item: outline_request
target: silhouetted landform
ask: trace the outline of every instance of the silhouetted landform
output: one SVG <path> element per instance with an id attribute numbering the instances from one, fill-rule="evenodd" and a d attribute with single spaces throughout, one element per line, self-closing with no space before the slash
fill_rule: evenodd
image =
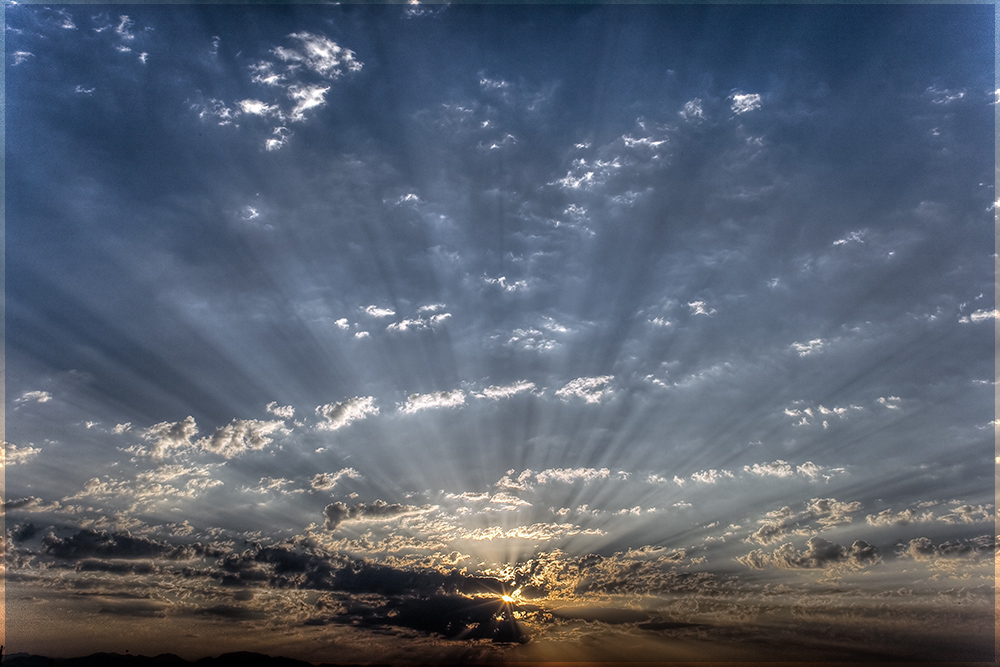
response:
<path id="1" fill-rule="evenodd" d="M 190 667 L 300 667 L 316 667 L 311 663 L 286 657 L 274 657 L 252 652 L 233 652 L 214 657 L 206 657 L 192 662 L 172 654 L 163 654 L 151 657 L 137 655 L 109 653 L 96 653 L 85 657 L 65 658 L 52 658 L 21 653 L 4 657 L 2 664 L 6 667 Z M 323 663 L 320 667 L 363 667 L 354 663 Z M 369 664 L 364 667 L 391 667 L 387 664 Z"/>

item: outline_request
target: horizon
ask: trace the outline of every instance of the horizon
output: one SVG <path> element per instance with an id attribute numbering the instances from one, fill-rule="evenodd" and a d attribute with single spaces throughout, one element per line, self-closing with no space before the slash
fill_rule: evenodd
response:
<path id="1" fill-rule="evenodd" d="M 315 662 L 436 662 L 883 660 L 992 661 L 995 653 L 995 213 L 995 14 L 993 6 L 501 5 L 7 5 L 5 9 L 6 216 L 4 486 L 6 651 L 68 658 L 103 651 L 201 657 L 242 650 Z"/>

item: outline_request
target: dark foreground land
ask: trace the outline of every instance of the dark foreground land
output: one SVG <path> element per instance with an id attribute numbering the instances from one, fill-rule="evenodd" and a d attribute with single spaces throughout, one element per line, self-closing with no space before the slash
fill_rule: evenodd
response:
<path id="1" fill-rule="evenodd" d="M 15 654 L 4 656 L 2 663 L 5 667 L 257 667 L 316 667 L 311 663 L 289 658 L 275 657 L 249 652 L 226 653 L 217 657 L 206 657 L 192 662 L 172 654 L 164 654 L 152 657 L 126 654 L 98 653 L 84 657 L 68 658 L 50 658 L 37 655 Z M 321 667 L 363 667 L 358 665 L 324 663 Z M 366 665 L 364 667 L 390 667 L 382 663 Z"/>

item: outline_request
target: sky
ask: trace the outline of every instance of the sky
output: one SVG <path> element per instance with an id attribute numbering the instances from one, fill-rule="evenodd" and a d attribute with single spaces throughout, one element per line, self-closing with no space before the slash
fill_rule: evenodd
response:
<path id="1" fill-rule="evenodd" d="M 991 5 L 804 6 L 638 5 L 45 5 L 5 3 L 5 500 L 6 651 L 68 656 L 107 651 L 199 657 L 243 649 L 319 662 L 461 659 L 470 662 L 570 660 L 916 659 L 992 661 L 994 653 L 995 307 L 994 10 Z"/>

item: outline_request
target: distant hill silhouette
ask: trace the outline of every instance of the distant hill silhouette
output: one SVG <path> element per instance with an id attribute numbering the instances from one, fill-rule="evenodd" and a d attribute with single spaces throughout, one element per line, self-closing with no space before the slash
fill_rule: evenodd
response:
<path id="1" fill-rule="evenodd" d="M 172 654 L 163 654 L 151 657 L 138 655 L 109 653 L 96 653 L 85 657 L 65 658 L 50 658 L 38 655 L 14 654 L 4 657 L 2 663 L 3 667 L 190 667 L 304 667 L 315 667 L 312 663 L 284 657 L 274 657 L 252 652 L 233 652 L 214 657 L 202 658 L 192 662 Z M 324 663 L 318 667 L 362 667 L 361 665 L 345 663 Z M 368 665 L 365 667 L 391 667 L 386 665 Z"/>

